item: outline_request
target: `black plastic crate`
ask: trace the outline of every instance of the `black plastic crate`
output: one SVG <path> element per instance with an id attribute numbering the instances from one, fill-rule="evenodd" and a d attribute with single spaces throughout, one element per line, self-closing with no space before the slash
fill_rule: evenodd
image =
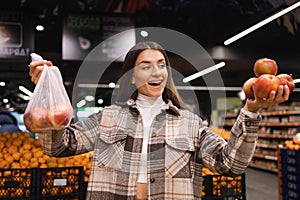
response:
<path id="1" fill-rule="evenodd" d="M 282 200 L 299 200 L 300 198 L 300 151 L 290 150 L 280 146 L 278 150 L 278 167 L 279 195 L 279 199 Z"/>
<path id="2" fill-rule="evenodd" d="M 235 177 L 231 177 L 220 175 L 209 175 L 203 176 L 202 197 L 203 200 L 244 200 L 246 199 L 245 178 L 245 174 L 242 174 Z"/>
<path id="3" fill-rule="evenodd" d="M 0 169 L 0 199 L 3 200 L 30 200 L 35 199 L 35 187 L 36 187 L 35 183 L 36 171 L 33 169 Z"/>
<path id="4" fill-rule="evenodd" d="M 49 168 L 39 169 L 37 175 L 38 179 L 36 189 L 37 187 L 37 193 L 36 197 L 40 200 L 84 200 L 83 186 L 84 182 L 83 175 L 84 177 L 83 167 L 67 167 L 65 168 Z"/>

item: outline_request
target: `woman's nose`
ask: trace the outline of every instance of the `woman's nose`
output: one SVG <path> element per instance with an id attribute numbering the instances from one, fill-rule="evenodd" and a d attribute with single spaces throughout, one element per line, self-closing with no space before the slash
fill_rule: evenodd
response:
<path id="1" fill-rule="evenodd" d="M 159 65 L 154 65 L 152 70 L 152 74 L 153 76 L 157 75 L 161 75 L 162 73 L 160 68 Z"/>

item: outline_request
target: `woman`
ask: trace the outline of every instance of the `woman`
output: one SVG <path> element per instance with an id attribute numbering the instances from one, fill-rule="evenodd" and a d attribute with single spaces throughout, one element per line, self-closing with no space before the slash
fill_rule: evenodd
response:
<path id="1" fill-rule="evenodd" d="M 136 44 L 127 54 L 123 66 L 123 75 L 120 81 L 120 86 L 117 96 L 117 103 L 104 108 L 101 112 L 92 115 L 87 119 L 77 122 L 62 130 L 38 135 L 46 153 L 55 156 L 65 156 L 84 153 L 92 149 L 94 150 L 93 163 L 87 191 L 87 199 L 197 199 L 201 199 L 201 187 L 202 183 L 201 172 L 203 166 L 222 174 L 232 176 L 243 173 L 250 161 L 254 152 L 257 139 L 257 132 L 260 119 L 258 112 L 260 108 L 265 108 L 286 101 L 289 96 L 289 90 L 287 86 L 281 86 L 278 91 L 272 91 L 269 98 L 264 100 L 257 97 L 253 100 L 247 100 L 231 130 L 231 136 L 227 142 L 204 126 L 200 117 L 183 108 L 183 103 L 175 88 L 171 73 L 170 63 L 166 53 L 159 44 L 150 41 Z M 45 64 L 51 66 L 52 62 L 30 62 L 30 73 L 33 82 L 37 83 L 42 67 L 36 67 Z"/>

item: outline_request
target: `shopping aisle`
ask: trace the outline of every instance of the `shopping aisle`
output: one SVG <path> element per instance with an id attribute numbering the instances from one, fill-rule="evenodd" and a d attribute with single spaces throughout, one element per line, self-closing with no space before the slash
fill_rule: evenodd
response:
<path id="1" fill-rule="evenodd" d="M 279 197 L 278 192 L 278 181 L 277 174 L 248 167 L 246 170 L 246 199 L 249 200 L 278 200 Z"/>

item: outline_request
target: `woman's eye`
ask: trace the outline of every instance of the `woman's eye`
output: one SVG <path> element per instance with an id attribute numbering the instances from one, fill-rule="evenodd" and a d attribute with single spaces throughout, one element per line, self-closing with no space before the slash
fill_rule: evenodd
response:
<path id="1" fill-rule="evenodd" d="M 151 68 L 151 66 L 143 66 L 142 69 L 146 70 Z"/>
<path id="2" fill-rule="evenodd" d="M 159 67 L 162 69 L 166 67 L 166 64 L 159 64 Z"/>

